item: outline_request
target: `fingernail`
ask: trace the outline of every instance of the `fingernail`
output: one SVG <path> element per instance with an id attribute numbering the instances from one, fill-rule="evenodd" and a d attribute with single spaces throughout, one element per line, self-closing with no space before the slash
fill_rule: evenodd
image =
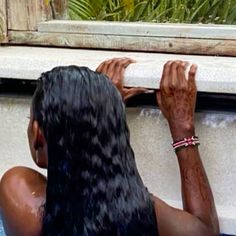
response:
<path id="1" fill-rule="evenodd" d="M 191 69 L 195 71 L 196 69 L 197 71 L 197 65 L 196 64 L 192 64 Z"/>

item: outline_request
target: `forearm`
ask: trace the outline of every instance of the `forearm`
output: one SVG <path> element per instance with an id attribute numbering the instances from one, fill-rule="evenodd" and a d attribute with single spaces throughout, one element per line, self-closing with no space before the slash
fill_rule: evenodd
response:
<path id="1" fill-rule="evenodd" d="M 211 190 L 204 168 L 201 161 L 197 147 L 188 147 L 178 151 L 177 155 L 178 159 L 181 176 L 182 190 L 184 209 L 190 213 L 196 216 L 206 223 L 210 223 L 217 218 L 213 196 Z"/>
<path id="2" fill-rule="evenodd" d="M 194 233 L 190 235 L 205 235 L 210 236 L 217 235 L 219 231 L 217 215 L 215 208 L 214 201 L 210 186 L 203 166 L 199 155 L 196 138 L 191 138 L 195 136 L 194 121 L 194 115 L 197 91 L 195 79 L 197 68 L 195 64 L 191 66 L 187 76 L 185 75 L 187 63 L 182 61 L 168 61 L 164 67 L 160 85 L 160 91 L 157 91 L 157 100 L 163 114 L 167 118 L 172 136 L 175 143 L 174 147 L 176 150 L 181 175 L 182 189 L 183 203 L 185 211 L 179 215 L 186 216 L 184 223 L 184 229 L 189 222 Z M 190 138 L 192 139 L 182 140 L 185 138 Z"/>
<path id="3" fill-rule="evenodd" d="M 180 170 L 182 187 L 182 194 L 184 209 L 191 214 L 197 217 L 209 227 L 213 227 L 218 229 L 218 220 L 213 197 L 211 189 L 208 181 L 207 176 L 202 163 L 197 146 L 189 146 L 177 151 L 177 156 Z M 175 141 L 178 137 L 182 138 L 196 135 L 195 134 L 193 126 L 189 126 L 189 128 L 185 130 L 182 130 L 178 133 L 172 130 L 172 136 Z"/>

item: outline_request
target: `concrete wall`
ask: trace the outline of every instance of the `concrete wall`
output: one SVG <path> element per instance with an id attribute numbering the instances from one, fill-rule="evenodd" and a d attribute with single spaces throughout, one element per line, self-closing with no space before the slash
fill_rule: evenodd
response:
<path id="1" fill-rule="evenodd" d="M 181 206 L 180 182 L 178 166 L 176 158 L 171 146 L 171 139 L 166 121 L 157 109 L 128 108 L 126 113 L 131 134 L 131 141 L 136 157 L 138 168 L 142 176 L 145 183 L 151 192 L 175 206 Z M 222 233 L 236 234 L 236 187 L 235 183 L 236 175 L 236 163 L 234 160 L 236 156 L 236 139 L 235 135 L 236 125 L 236 114 L 224 113 L 200 113 L 196 115 L 196 132 L 199 136 L 201 141 L 200 150 L 202 158 L 212 187 L 220 219 Z M 31 167 L 37 170 L 31 158 L 29 150 L 26 130 L 27 130 L 30 102 L 30 98 L 22 98 L 0 97 L 0 104 L 0 177 L 9 168 L 16 165 L 22 165 Z M 45 174 L 45 170 L 40 172 Z"/>

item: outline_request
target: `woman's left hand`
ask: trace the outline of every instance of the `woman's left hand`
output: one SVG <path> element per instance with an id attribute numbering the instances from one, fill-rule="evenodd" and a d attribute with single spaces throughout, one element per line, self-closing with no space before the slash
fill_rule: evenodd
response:
<path id="1" fill-rule="evenodd" d="M 194 116 L 196 100 L 197 91 L 195 79 L 197 69 L 197 65 L 192 65 L 187 76 L 185 75 L 186 67 L 188 64 L 187 62 L 179 61 L 170 61 L 165 64 L 160 84 L 160 90 L 156 93 L 159 106 L 163 114 L 166 118 L 168 122 L 174 141 L 180 140 L 183 138 L 193 136 L 195 135 L 194 130 Z"/>
<path id="2" fill-rule="evenodd" d="M 101 63 L 96 70 L 97 72 L 102 73 L 109 77 L 109 78 L 117 88 L 121 94 L 124 101 L 126 101 L 130 98 L 136 95 L 144 93 L 149 90 L 147 89 L 138 87 L 136 88 L 125 88 L 123 85 L 125 69 L 132 63 L 135 63 L 135 61 L 129 58 L 115 58 L 108 60 Z"/>

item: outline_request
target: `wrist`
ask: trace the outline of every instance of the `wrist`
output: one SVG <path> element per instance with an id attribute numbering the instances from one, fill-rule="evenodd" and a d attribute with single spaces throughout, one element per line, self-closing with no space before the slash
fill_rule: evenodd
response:
<path id="1" fill-rule="evenodd" d="M 177 141 L 187 137 L 195 136 L 195 128 L 193 123 L 183 122 L 183 123 L 171 125 L 172 124 L 169 124 L 170 130 L 173 140 L 173 141 Z"/>

